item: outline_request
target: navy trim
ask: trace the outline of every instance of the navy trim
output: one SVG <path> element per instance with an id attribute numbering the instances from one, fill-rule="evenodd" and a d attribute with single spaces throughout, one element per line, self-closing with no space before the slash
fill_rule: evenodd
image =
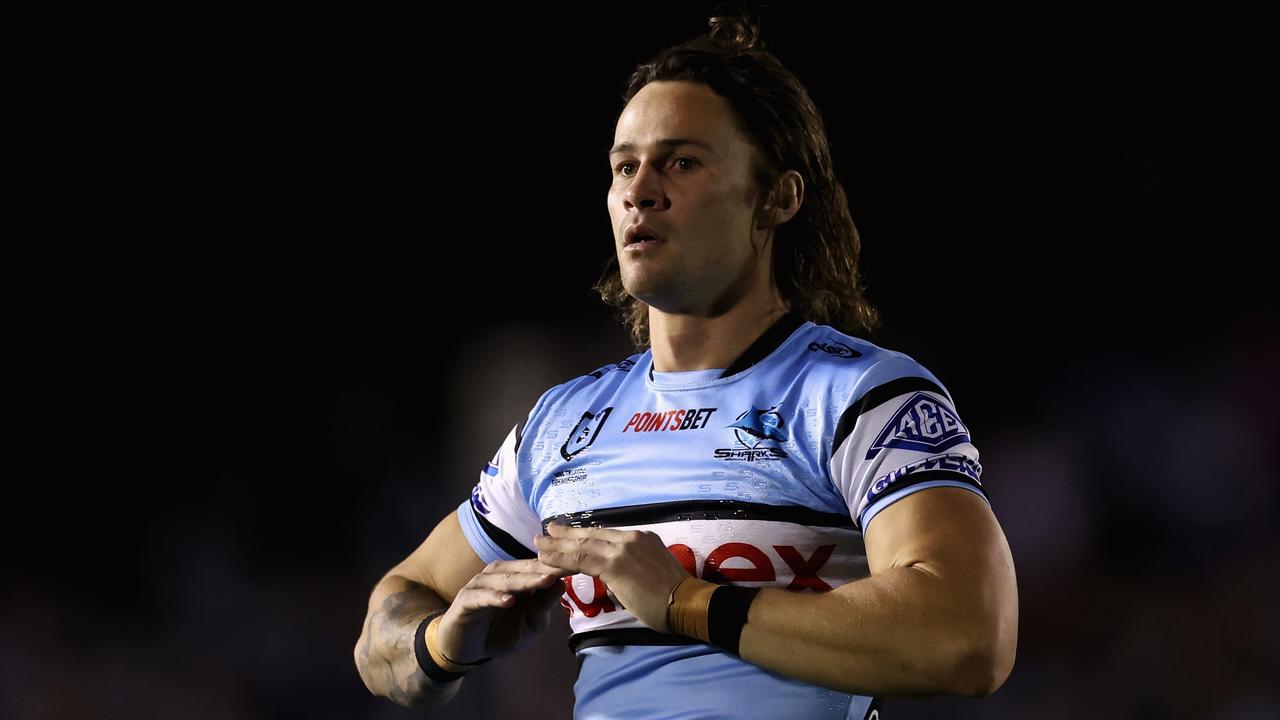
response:
<path id="1" fill-rule="evenodd" d="M 788 311 L 766 330 L 735 360 L 722 372 L 718 379 L 729 377 L 750 368 L 782 345 L 806 320 L 792 312 Z M 654 381 L 653 365 L 651 361 L 648 373 L 649 381 Z"/>
<path id="2" fill-rule="evenodd" d="M 953 470 L 941 469 L 934 469 L 910 473 L 897 480 L 886 488 L 882 496 L 875 499 L 864 509 L 863 514 L 872 507 L 881 502 L 884 498 L 905 488 L 936 480 L 948 480 L 961 482 L 975 489 L 990 503 L 990 499 L 981 483 L 965 473 Z M 856 529 L 862 530 L 860 523 Z"/>
<path id="3" fill-rule="evenodd" d="M 576 653 L 583 648 L 599 646 L 639 645 L 653 646 L 676 645 L 707 644 L 693 637 L 676 634 L 661 633 L 648 628 L 627 628 L 586 631 L 574 634 L 568 640 L 568 646 L 571 652 Z"/>
<path id="4" fill-rule="evenodd" d="M 785 506 L 727 500 L 697 500 L 654 503 L 554 515 L 542 520 L 544 534 L 547 525 L 554 521 L 574 527 L 592 526 L 605 527 L 639 525 L 694 520 L 759 520 L 788 522 L 803 525 L 855 529 L 852 518 L 846 513 L 828 513 L 801 506 Z"/>
<path id="5" fill-rule="evenodd" d="M 837 426 L 832 445 L 833 452 L 840 447 L 844 440 L 852 433 L 858 419 L 861 415 L 898 396 L 915 391 L 928 391 L 936 393 L 947 399 L 951 403 L 950 396 L 937 384 L 925 378 L 919 377 L 904 377 L 887 382 L 872 389 L 850 405 L 842 414 Z"/>
<path id="6" fill-rule="evenodd" d="M 496 544 L 515 559 L 534 559 L 538 554 L 532 551 L 514 539 L 511 535 L 494 524 L 476 510 L 473 504 L 468 503 L 472 513 L 490 540 Z"/>
<path id="7" fill-rule="evenodd" d="M 873 697 L 862 720 L 876 720 L 882 716 L 883 712 L 876 713 L 881 710 L 882 697 Z"/>
<path id="8" fill-rule="evenodd" d="M 728 377 L 746 370 L 763 359 L 784 343 L 794 332 L 798 328 L 806 322 L 803 318 L 792 312 L 788 311 L 757 339 L 721 374 L 721 378 Z"/>

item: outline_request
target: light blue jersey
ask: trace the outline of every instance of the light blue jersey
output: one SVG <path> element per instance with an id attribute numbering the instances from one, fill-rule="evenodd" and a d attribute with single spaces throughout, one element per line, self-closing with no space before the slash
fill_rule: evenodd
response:
<path id="1" fill-rule="evenodd" d="M 902 497 L 932 487 L 963 487 L 984 497 L 977 452 L 946 388 L 911 357 L 788 314 L 762 335 L 728 369 L 653 373 L 651 349 L 552 388 L 542 395 L 524 422 L 515 425 L 457 512 L 463 531 L 478 556 L 487 562 L 537 557 L 533 539 L 555 517 L 576 524 L 656 532 L 690 573 L 712 582 L 820 593 L 869 575 L 862 533 L 878 512 Z M 875 698 L 838 692 L 785 677 L 689 637 L 656 632 L 632 616 L 597 578 L 581 574 L 566 578 L 562 604 L 573 630 L 568 644 L 578 659 L 574 720 L 686 718 L 875 718 Z"/>

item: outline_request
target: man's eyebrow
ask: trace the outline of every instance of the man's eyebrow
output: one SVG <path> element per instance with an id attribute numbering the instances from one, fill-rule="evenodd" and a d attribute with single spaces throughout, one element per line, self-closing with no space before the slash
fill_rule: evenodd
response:
<path id="1" fill-rule="evenodd" d="M 714 154 L 714 149 L 708 144 L 699 140 L 687 138 L 669 138 L 657 141 L 655 145 L 665 148 L 672 148 L 684 145 L 694 145 Z M 617 154 L 634 151 L 636 147 L 634 143 L 624 142 L 613 147 L 608 154 L 611 157 Z"/>

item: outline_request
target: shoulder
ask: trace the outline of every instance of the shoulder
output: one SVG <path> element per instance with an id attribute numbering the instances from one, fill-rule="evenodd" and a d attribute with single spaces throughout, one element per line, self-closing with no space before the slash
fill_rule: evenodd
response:
<path id="1" fill-rule="evenodd" d="M 925 366 L 907 353 L 881 346 L 869 340 L 843 332 L 828 325 L 808 323 L 800 331 L 801 335 L 797 344 L 798 356 L 803 358 L 803 372 L 828 389 L 836 399 L 841 399 L 847 405 L 872 392 L 899 394 L 909 386 L 935 387 L 938 392 L 950 399 L 950 395 L 937 377 Z"/>
<path id="2" fill-rule="evenodd" d="M 641 361 L 646 353 L 637 353 L 615 362 L 611 362 L 569 379 L 546 390 L 536 404 L 533 413 L 535 415 L 570 399 L 613 389 L 624 380 L 633 368 Z"/>

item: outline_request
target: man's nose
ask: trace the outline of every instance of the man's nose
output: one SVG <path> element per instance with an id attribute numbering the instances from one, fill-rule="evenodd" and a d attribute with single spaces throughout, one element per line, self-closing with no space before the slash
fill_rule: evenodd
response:
<path id="1" fill-rule="evenodd" d="M 663 188 L 661 172 L 650 163 L 643 163 L 637 171 L 624 197 L 624 203 L 628 210 L 634 207 L 665 209 L 668 202 Z"/>

